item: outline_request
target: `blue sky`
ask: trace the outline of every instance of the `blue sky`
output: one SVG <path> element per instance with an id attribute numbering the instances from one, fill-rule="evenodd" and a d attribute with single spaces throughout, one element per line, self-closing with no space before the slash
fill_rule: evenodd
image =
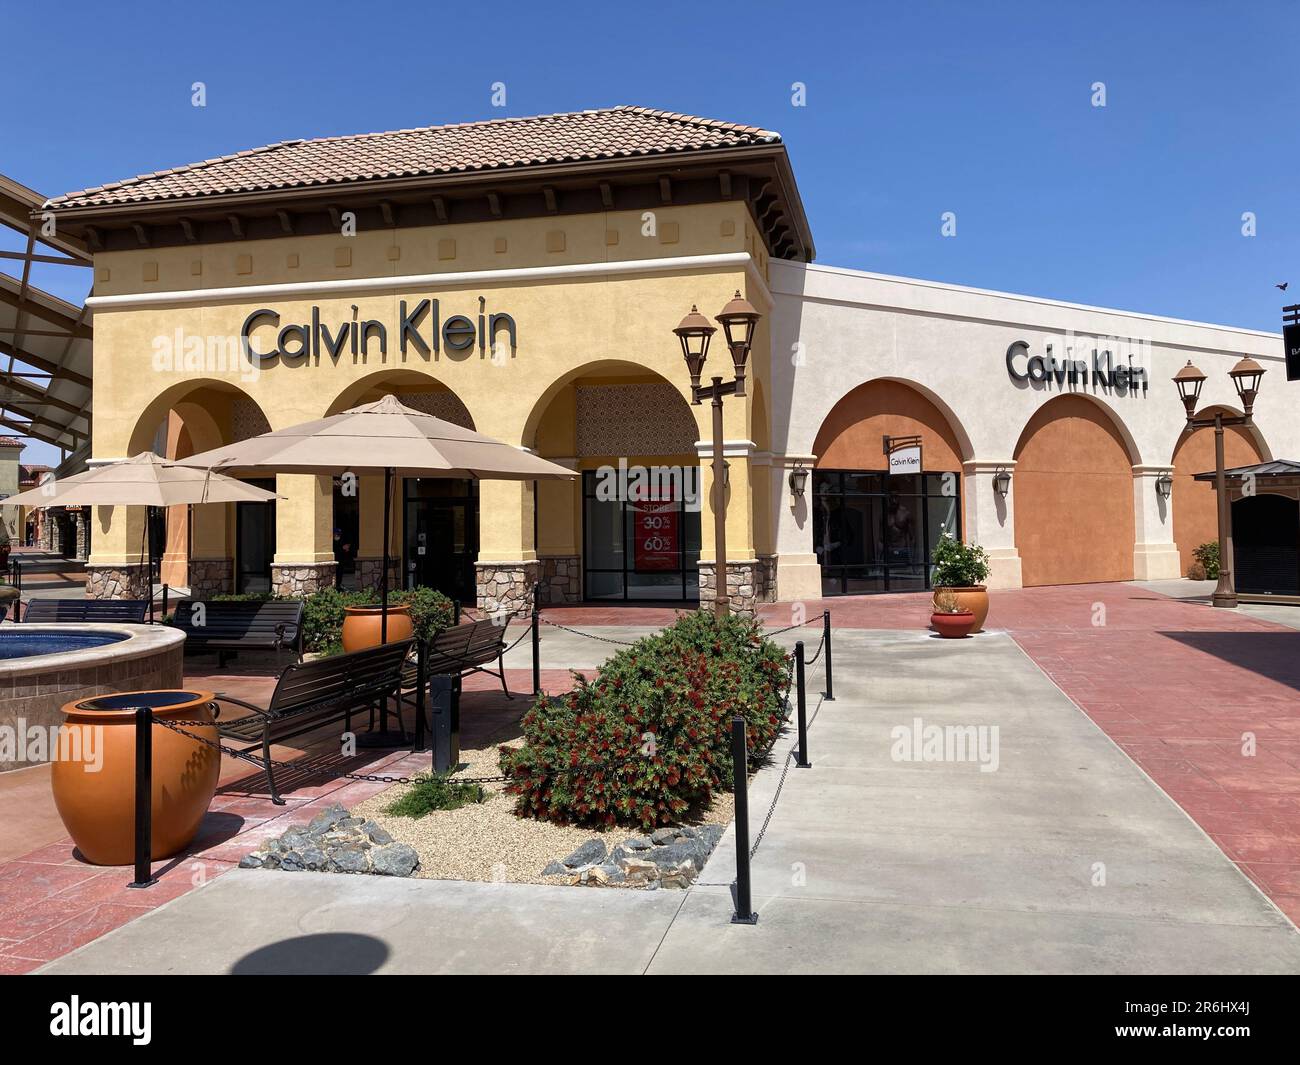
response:
<path id="1" fill-rule="evenodd" d="M 49 195 L 281 140 L 631 103 L 770 127 L 786 138 L 822 263 L 1276 331 L 1283 302 L 1300 301 L 1295 193 L 1297 165 L 1295 41 L 1300 38 L 1300 3 L 895 3 L 599 4 L 506 3 L 408 3 L 29 5 L 6 13 L 9 49 L 4 76 L 9 94 L 27 103 L 0 116 L 0 171 Z M 55 268 L 38 274 L 37 283 L 71 300 L 84 297 L 89 273 Z M 508 89 L 505 109 L 491 106 L 491 85 L 500 80 Z M 189 103 L 194 81 L 207 84 L 207 107 Z M 956 214 L 956 236 L 941 236 L 943 212 Z M 806 84 L 806 107 L 791 106 L 795 82 Z M 1091 106 L 1095 82 L 1105 83 L 1106 107 Z M 1242 236 L 1243 213 L 1254 212 L 1257 234 Z M 1293 281 L 1287 297 L 1272 286 Z"/>

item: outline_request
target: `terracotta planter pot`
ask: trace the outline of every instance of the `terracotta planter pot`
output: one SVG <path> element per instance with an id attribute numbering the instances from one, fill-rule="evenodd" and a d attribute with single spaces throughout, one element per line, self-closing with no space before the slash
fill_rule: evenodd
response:
<path id="1" fill-rule="evenodd" d="M 345 651 L 350 652 L 378 646 L 384 642 L 398 642 L 412 638 L 413 628 L 409 607 L 402 605 L 389 605 L 388 610 L 387 641 L 381 640 L 382 607 L 345 607 L 345 618 L 342 629 L 342 643 Z"/>
<path id="2" fill-rule="evenodd" d="M 968 611 L 961 613 L 933 613 L 931 619 L 931 626 L 945 639 L 956 639 L 963 638 L 971 633 L 975 619 L 974 615 Z"/>
<path id="3" fill-rule="evenodd" d="M 65 722 L 60 731 L 61 754 L 76 756 L 52 761 L 52 787 L 56 807 L 77 848 L 89 863 L 104 865 L 128 865 L 134 861 L 135 715 L 132 707 L 147 699 L 158 719 L 211 722 L 212 692 L 194 691 L 154 692 L 108 694 L 64 705 Z M 152 856 L 156 861 L 177 854 L 194 838 L 219 782 L 220 756 L 214 749 L 157 723 L 153 726 L 152 801 Z M 184 726 L 187 731 L 214 741 L 219 737 L 214 725 Z"/>
<path id="4" fill-rule="evenodd" d="M 962 610 L 971 612 L 976 619 L 970 631 L 972 634 L 982 632 L 989 610 L 989 598 L 986 586 L 971 586 L 969 587 L 937 587 L 933 589 L 934 595 L 933 602 L 937 605 L 939 595 L 944 592 L 952 594 Z"/>

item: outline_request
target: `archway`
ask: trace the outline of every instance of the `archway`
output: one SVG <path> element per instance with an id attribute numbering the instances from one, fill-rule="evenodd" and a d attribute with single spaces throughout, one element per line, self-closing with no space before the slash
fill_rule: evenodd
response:
<path id="1" fill-rule="evenodd" d="M 962 536 L 962 463 L 970 454 L 969 440 L 959 423 L 919 386 L 898 379 L 882 378 L 863 383 L 844 395 L 826 415 L 812 447 L 817 457 L 810 486 L 814 547 L 821 569 L 823 595 L 916 591 L 929 588 L 933 549 L 944 532 Z M 919 462 L 907 469 L 892 469 L 885 438 L 895 447 L 919 445 Z"/>
<path id="2" fill-rule="evenodd" d="M 395 483 L 390 513 L 390 587 L 432 587 L 461 602 L 474 603 L 477 593 L 475 567 L 479 551 L 480 513 L 478 484 L 470 480 L 439 478 L 401 478 Z M 383 567 L 383 477 L 365 477 L 355 482 L 334 478 L 332 532 L 339 583 L 345 587 L 378 588 Z M 392 394 L 409 407 L 471 430 L 476 426 L 464 402 L 442 382 L 420 370 L 388 369 L 369 374 L 342 390 L 325 411 L 329 416 Z"/>
<path id="3" fill-rule="evenodd" d="M 1133 466 L 1141 462 L 1108 412 L 1088 397 L 1064 394 L 1050 400 L 1027 422 L 1016 448 L 1013 486 L 1016 546 L 1020 556 L 1024 586 L 1032 586 L 1132 580 L 1135 536 Z"/>
<path id="4" fill-rule="evenodd" d="M 700 433 L 694 412 L 676 385 L 640 365 L 616 360 L 601 360 L 574 370 L 553 382 L 534 406 L 526 422 L 522 443 L 542 456 L 579 471 L 576 481 L 539 481 L 533 516 L 543 601 L 572 603 L 581 599 L 682 601 L 699 596 L 700 508 L 703 504 L 696 443 Z"/>
<path id="5" fill-rule="evenodd" d="M 1179 551 L 1181 572 L 1186 574 L 1194 559 L 1194 551 L 1198 545 L 1217 539 L 1217 505 L 1213 483 L 1194 481 L 1194 475 L 1215 470 L 1215 435 L 1212 427 L 1181 433 L 1173 453 L 1173 487 L 1171 496 L 1173 511 L 1173 535 Z M 1256 434 L 1245 426 L 1225 427 L 1224 440 L 1225 468 L 1252 465 L 1265 460 L 1267 450 Z M 1236 414 L 1227 407 L 1209 408 L 1197 416 L 1212 416 L 1217 409 L 1226 414 Z"/>
<path id="6" fill-rule="evenodd" d="M 238 591 L 262 592 L 270 589 L 270 569 L 275 547 L 275 502 L 251 504 L 210 504 L 171 507 L 154 518 L 155 556 L 159 566 L 156 577 L 164 583 L 188 588 L 192 597 L 201 598 Z M 154 398 L 142 411 L 131 433 L 127 455 L 150 451 L 170 459 L 182 458 L 269 431 L 268 418 L 256 402 L 235 385 L 217 379 L 197 379 L 179 383 Z M 274 489 L 274 478 L 264 478 L 257 483 Z M 135 521 L 138 515 L 130 514 L 123 520 Z"/>

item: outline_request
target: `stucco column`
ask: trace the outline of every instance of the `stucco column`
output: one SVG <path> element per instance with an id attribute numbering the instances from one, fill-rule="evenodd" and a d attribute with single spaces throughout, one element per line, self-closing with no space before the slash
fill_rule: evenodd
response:
<path id="1" fill-rule="evenodd" d="M 379 589 L 383 555 L 383 507 L 384 477 L 380 475 L 368 475 L 357 478 L 358 506 L 358 524 L 357 585 L 363 589 Z M 390 504 L 389 589 L 401 588 L 404 584 L 402 572 L 403 505 L 404 482 L 402 478 L 394 478 Z"/>
<path id="2" fill-rule="evenodd" d="M 147 596 L 146 565 L 142 560 L 142 550 L 147 546 L 143 538 L 146 510 L 142 507 L 115 507 L 95 506 L 93 510 L 94 531 L 92 537 L 93 550 L 87 562 L 86 595 L 91 598 L 125 599 L 142 599 Z M 53 536 L 54 521 L 48 510 L 44 517 L 46 536 Z M 53 540 L 47 540 L 47 546 L 53 547 Z"/>
<path id="3" fill-rule="evenodd" d="M 770 469 L 770 496 L 776 515 L 776 551 L 775 597 L 780 601 L 789 602 L 820 598 L 821 594 L 821 567 L 814 550 L 813 533 L 813 486 L 812 471 L 815 461 L 814 455 L 785 454 L 774 455 Z M 789 485 L 790 470 L 803 466 L 809 473 L 802 496 L 795 496 Z"/>
<path id="4" fill-rule="evenodd" d="M 1166 465 L 1133 465 L 1135 543 L 1134 548 L 1134 580 L 1176 579 L 1181 576 L 1180 556 L 1173 538 L 1173 507 L 1178 501 L 1172 497 L 1167 500 L 1161 497 L 1157 489 L 1157 481 L 1163 475 L 1173 476 L 1173 467 Z"/>
<path id="5" fill-rule="evenodd" d="M 727 483 L 725 487 L 727 576 L 730 597 L 734 607 L 749 610 L 757 600 L 761 579 L 754 547 L 751 454 L 755 447 L 752 440 L 723 437 L 723 457 L 727 465 Z M 715 559 L 715 517 L 720 500 L 714 489 L 712 470 L 713 450 L 712 438 L 695 443 L 700 464 L 701 520 L 700 594 L 702 603 L 713 599 Z"/>
<path id="6" fill-rule="evenodd" d="M 197 600 L 234 592 L 234 540 L 235 504 L 220 503 L 194 504 L 190 509 L 190 554 L 187 565 L 187 578 L 191 596 Z"/>
<path id="7" fill-rule="evenodd" d="M 538 482 L 535 504 L 537 509 L 537 552 L 542 603 L 573 603 L 581 600 L 581 475 L 571 480 L 544 480 Z M 575 471 L 579 469 L 578 458 L 545 456 L 548 461 Z"/>
<path id="8" fill-rule="evenodd" d="M 533 596 L 541 571 L 534 542 L 533 523 L 534 496 L 532 482 L 500 480 L 482 480 L 479 486 L 480 513 L 479 550 L 476 572 L 478 608 L 495 615 L 509 614 L 522 615 L 531 609 Z"/>
<path id="9" fill-rule="evenodd" d="M 980 544 L 988 553 L 990 570 L 987 585 L 990 589 L 1022 587 L 1021 561 L 1015 544 L 1014 501 L 1016 480 L 1014 474 L 1015 460 L 972 460 L 963 463 L 965 500 L 964 511 L 965 522 L 964 537 L 966 542 Z M 1005 498 L 994 489 L 994 477 L 1000 470 L 1011 474 L 1010 486 Z"/>
<path id="10" fill-rule="evenodd" d="M 276 492 L 282 497 L 276 504 L 276 545 L 271 574 L 272 591 L 278 596 L 298 598 L 334 584 L 336 565 L 333 555 L 332 536 L 333 483 L 329 476 L 279 474 Z"/>

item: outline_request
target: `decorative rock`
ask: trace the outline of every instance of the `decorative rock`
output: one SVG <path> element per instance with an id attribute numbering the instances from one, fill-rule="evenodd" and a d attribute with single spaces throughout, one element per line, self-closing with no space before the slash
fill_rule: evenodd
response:
<path id="1" fill-rule="evenodd" d="M 319 836 L 329 831 L 339 822 L 348 817 L 348 811 L 336 804 L 316 815 L 306 828 L 309 835 Z"/>
<path id="2" fill-rule="evenodd" d="M 372 850 L 370 855 L 372 871 L 377 874 L 404 877 L 409 876 L 419 865 L 419 856 L 413 847 L 403 843 L 391 843 Z"/>
<path id="3" fill-rule="evenodd" d="M 562 860 L 563 865 L 571 869 L 581 866 L 595 864 L 604 860 L 607 855 L 607 847 L 603 840 L 596 839 L 586 842 Z"/>
<path id="4" fill-rule="evenodd" d="M 542 871 L 542 876 L 566 875 L 569 871 L 562 862 L 553 859 Z"/>
<path id="5" fill-rule="evenodd" d="M 673 842 L 677 838 L 678 832 L 675 828 L 661 828 L 652 832 L 650 839 L 654 845 L 665 845 Z"/>
<path id="6" fill-rule="evenodd" d="M 372 843 L 383 845 L 388 844 L 393 842 L 393 836 L 372 820 L 367 820 L 360 826 Z"/>
<path id="7" fill-rule="evenodd" d="M 650 839 L 644 836 L 635 836 L 628 839 L 624 842 L 623 846 L 631 851 L 642 851 L 650 849 L 652 843 Z"/>
<path id="8" fill-rule="evenodd" d="M 282 869 L 289 872 L 307 870 L 319 872 L 364 873 L 408 877 L 419 867 L 419 855 L 412 846 L 394 841 L 391 835 L 375 822 L 352 816 L 344 807 L 334 804 L 318 813 L 309 825 L 291 827 L 278 838 L 267 840 L 258 850 L 240 860 L 240 868 Z"/>
<path id="9" fill-rule="evenodd" d="M 368 843 L 363 850 L 363 846 L 342 846 L 330 852 L 329 871 L 360 873 L 368 872 L 370 867 L 370 861 L 367 853 Z"/>

